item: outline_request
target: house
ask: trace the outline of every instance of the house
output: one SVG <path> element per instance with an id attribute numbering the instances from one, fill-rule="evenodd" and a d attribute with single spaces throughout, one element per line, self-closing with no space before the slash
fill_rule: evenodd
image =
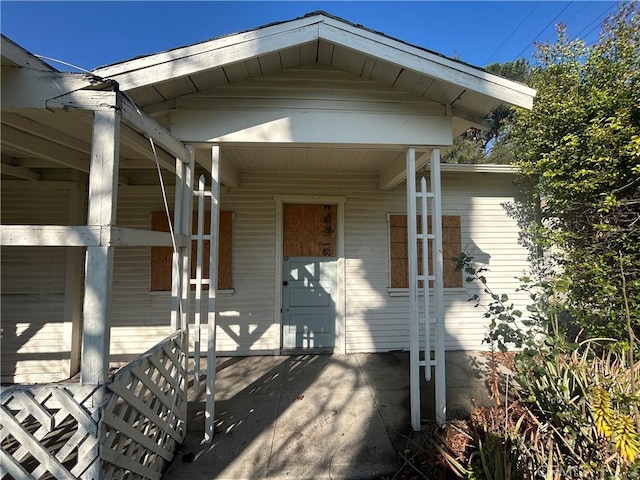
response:
<path id="1" fill-rule="evenodd" d="M 526 252 L 518 243 L 518 228 L 502 207 L 517 195 L 509 166 L 439 164 L 439 151 L 469 127 L 484 127 L 490 110 L 503 103 L 531 109 L 535 90 L 457 61 L 320 12 L 296 19 L 104 67 L 89 74 L 63 74 L 2 37 L 2 383 L 52 382 L 73 376 L 86 363 L 87 381 L 104 382 L 106 365 L 94 366 L 93 361 L 125 362 L 153 346 L 181 325 L 181 311 L 205 303 L 209 268 L 217 280 L 215 348 L 218 355 L 278 355 L 289 352 L 382 352 L 425 347 L 424 332 L 418 320 L 424 282 L 416 262 L 430 262 L 429 298 L 438 301 L 443 323 L 432 328 L 440 350 L 480 350 L 487 326 L 468 300 L 470 290 L 450 259 L 465 250 L 489 266 L 492 285 L 517 300 L 515 278 L 526 269 Z M 429 210 L 432 252 L 418 252 L 412 191 L 416 176 L 428 178 L 437 204 Z M 201 223 L 202 259 L 194 248 L 189 276 L 191 193 L 202 173 L 207 191 L 194 199 L 215 200 L 200 210 L 210 221 Z M 191 343 L 208 344 L 205 314 L 200 328 L 189 319 Z M 175 229 L 177 241 L 170 239 L 163 191 L 172 217 L 181 218 Z M 176 296 L 179 272 L 183 272 L 182 295 Z M 204 280 L 189 293 L 189 278 Z M 214 249 L 207 248 L 211 224 Z M 87 357 L 95 346 L 98 360 Z"/>

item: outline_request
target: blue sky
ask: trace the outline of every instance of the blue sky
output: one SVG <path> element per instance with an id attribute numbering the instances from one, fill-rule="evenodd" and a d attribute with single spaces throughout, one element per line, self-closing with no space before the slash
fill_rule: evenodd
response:
<path id="1" fill-rule="evenodd" d="M 2 33 L 33 53 L 62 60 L 89 70 L 97 67 L 202 41 L 222 35 L 254 28 L 268 23 L 296 18 L 313 11 L 321 10 L 396 38 L 478 66 L 499 61 L 507 61 L 522 57 L 530 59 L 534 41 L 542 42 L 555 39 L 554 24 L 561 22 L 567 25 L 569 35 L 581 37 L 589 43 L 596 41 L 603 18 L 615 9 L 616 3 L 609 1 L 490 1 L 422 1 L 400 2 L 369 1 L 343 2 L 336 1 L 236 2 L 211 1 L 179 2 L 160 1 L 70 2 L 47 1 L 41 2 L 1 0 L 0 7 Z M 60 70 L 73 70 L 62 65 L 49 62 Z"/>

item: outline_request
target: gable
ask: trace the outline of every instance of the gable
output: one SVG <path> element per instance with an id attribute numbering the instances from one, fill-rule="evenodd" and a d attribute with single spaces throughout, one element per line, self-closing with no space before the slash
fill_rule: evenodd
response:
<path id="1" fill-rule="evenodd" d="M 414 95 L 448 105 L 452 110 L 453 115 L 470 124 L 483 125 L 483 119 L 497 104 L 506 103 L 531 108 L 535 90 L 465 64 L 321 13 L 165 52 L 97 69 L 95 74 L 118 81 L 121 89 L 127 91 L 137 103 L 143 106 L 154 104 L 187 94 L 205 91 L 213 87 L 263 76 L 291 67 L 314 64 L 347 71 L 364 79 L 370 79 L 393 88 L 399 88 L 410 92 Z"/>

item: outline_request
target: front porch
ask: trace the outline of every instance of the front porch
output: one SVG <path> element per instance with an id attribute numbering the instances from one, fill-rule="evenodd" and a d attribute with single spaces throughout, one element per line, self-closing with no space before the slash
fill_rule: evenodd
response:
<path id="1" fill-rule="evenodd" d="M 408 438 L 418 439 L 419 434 L 412 431 L 410 423 L 409 352 L 373 354 L 302 355 L 262 357 L 221 357 L 217 358 L 215 435 L 212 444 L 202 443 L 205 406 L 204 388 L 190 390 L 186 441 L 163 477 L 168 480 L 187 478 L 194 480 L 212 479 L 289 478 L 303 479 L 376 478 L 396 472 L 403 464 L 402 455 L 410 458 L 417 448 Z M 471 352 L 447 352 L 447 410 L 452 418 L 465 416 L 474 406 L 487 404 L 488 393 L 485 383 L 485 355 Z M 422 419 L 434 419 L 433 384 L 422 380 Z"/>

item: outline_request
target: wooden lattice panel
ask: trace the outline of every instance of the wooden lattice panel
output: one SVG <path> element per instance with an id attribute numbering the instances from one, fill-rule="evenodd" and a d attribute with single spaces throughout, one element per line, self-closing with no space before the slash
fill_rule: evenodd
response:
<path id="1" fill-rule="evenodd" d="M 0 478 L 31 479 L 49 478 L 64 479 L 97 479 L 95 466 L 98 459 L 98 409 L 93 406 L 100 393 L 99 387 L 74 384 L 58 384 L 34 386 L 15 386 L 2 390 L 0 416 Z"/>
<path id="2" fill-rule="evenodd" d="M 107 387 L 111 394 L 103 415 L 103 436 L 102 446 L 103 476 L 110 479 L 131 478 L 160 479 L 164 468 L 172 459 L 177 446 L 184 441 L 186 434 L 186 408 L 187 404 L 185 358 L 186 335 L 181 332 L 177 332 L 119 371 Z"/>

